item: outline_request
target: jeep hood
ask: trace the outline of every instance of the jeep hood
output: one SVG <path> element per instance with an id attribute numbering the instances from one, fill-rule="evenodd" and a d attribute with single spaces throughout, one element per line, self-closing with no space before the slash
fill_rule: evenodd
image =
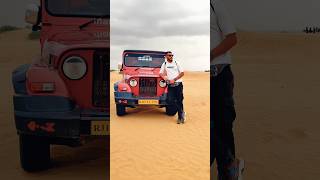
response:
<path id="1" fill-rule="evenodd" d="M 132 68 L 124 70 L 124 74 L 128 75 L 126 76 L 135 77 L 160 77 L 159 73 L 160 69 L 161 68 L 142 68 L 136 67 L 138 68 Z"/>
<path id="2" fill-rule="evenodd" d="M 99 28 L 99 29 L 82 30 L 76 29 L 59 30 L 54 33 L 51 33 L 49 39 L 48 37 L 48 41 L 58 42 L 59 43 L 67 45 L 87 44 L 104 43 L 102 42 L 106 43 L 108 41 L 109 37 L 109 32 L 104 29 Z"/>
<path id="3" fill-rule="evenodd" d="M 71 49 L 75 49 L 98 48 L 109 48 L 109 44 L 108 35 L 104 37 L 103 33 L 106 33 L 106 31 L 81 31 L 77 30 L 79 31 L 59 31 L 55 34 L 51 34 L 50 38 L 44 42 L 42 52 L 42 56 L 45 57 L 50 55 L 58 56 L 62 54 L 64 52 Z"/>

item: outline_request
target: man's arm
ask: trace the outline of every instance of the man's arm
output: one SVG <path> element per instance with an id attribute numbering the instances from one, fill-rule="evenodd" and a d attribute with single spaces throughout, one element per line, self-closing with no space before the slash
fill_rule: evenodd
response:
<path id="1" fill-rule="evenodd" d="M 221 55 L 226 53 L 233 47 L 237 44 L 237 38 L 236 33 L 232 33 L 225 36 L 227 37 L 215 48 L 211 50 L 210 55 L 210 60 L 211 62 L 214 61 L 215 58 Z"/>
<path id="2" fill-rule="evenodd" d="M 177 67 L 179 72 L 180 72 L 178 76 L 173 79 L 174 82 L 183 77 L 184 75 L 184 71 L 179 62 L 176 61 Z"/>
<path id="3" fill-rule="evenodd" d="M 215 48 L 211 49 L 210 56 L 210 62 L 212 63 L 216 57 L 220 56 L 228 52 L 231 48 L 235 46 L 237 42 L 236 30 L 232 23 L 231 19 L 224 6 L 222 2 L 223 1 L 218 0 L 213 3 L 218 25 L 221 32 L 224 36 L 224 38 L 222 42 L 217 46 Z M 215 37 L 210 37 L 213 38 Z"/>
<path id="4" fill-rule="evenodd" d="M 176 81 L 184 76 L 184 72 L 181 72 L 178 76 L 174 78 L 174 81 Z"/>

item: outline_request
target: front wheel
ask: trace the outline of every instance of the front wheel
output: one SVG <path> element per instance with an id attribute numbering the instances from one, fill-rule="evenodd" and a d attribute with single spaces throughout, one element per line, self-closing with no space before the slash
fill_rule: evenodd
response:
<path id="1" fill-rule="evenodd" d="M 166 108 L 166 114 L 170 116 L 174 116 L 177 112 L 177 110 L 176 106 L 172 105 L 167 105 Z"/>
<path id="2" fill-rule="evenodd" d="M 28 135 L 20 135 L 19 139 L 20 143 L 20 160 L 22 168 L 26 171 L 32 172 L 37 171 L 48 169 L 50 165 L 50 143 L 49 143 L 47 138 L 43 137 L 34 136 Z"/>
<path id="3" fill-rule="evenodd" d="M 126 107 L 125 106 L 120 104 L 116 104 L 116 112 L 118 116 L 122 116 L 126 114 Z"/>

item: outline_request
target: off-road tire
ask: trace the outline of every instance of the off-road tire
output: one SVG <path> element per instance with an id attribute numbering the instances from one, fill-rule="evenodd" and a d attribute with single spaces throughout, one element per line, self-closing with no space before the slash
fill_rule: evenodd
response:
<path id="1" fill-rule="evenodd" d="M 176 106 L 172 105 L 167 105 L 166 108 L 166 114 L 169 116 L 173 116 L 177 113 L 177 109 Z"/>
<path id="2" fill-rule="evenodd" d="M 116 104 L 116 112 L 118 116 L 122 116 L 126 114 L 126 107 L 125 106 L 120 104 Z"/>
<path id="3" fill-rule="evenodd" d="M 31 172 L 39 171 L 48 169 L 50 166 L 50 143 L 49 143 L 47 138 L 43 137 L 34 136 L 28 135 L 19 135 L 20 147 L 20 160 L 22 168 L 26 171 Z"/>

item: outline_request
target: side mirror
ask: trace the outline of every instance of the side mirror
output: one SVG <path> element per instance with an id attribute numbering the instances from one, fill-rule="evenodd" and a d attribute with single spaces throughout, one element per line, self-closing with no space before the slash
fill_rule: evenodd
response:
<path id="1" fill-rule="evenodd" d="M 118 68 L 119 74 L 122 74 L 123 72 L 123 66 L 122 62 L 119 62 L 118 64 Z"/>
<path id="2" fill-rule="evenodd" d="M 39 25 L 41 21 L 40 11 L 40 7 L 38 5 L 34 4 L 29 4 L 25 12 L 25 22 L 26 22 L 33 25 L 33 29 L 38 30 L 40 29 L 40 26 Z"/>

